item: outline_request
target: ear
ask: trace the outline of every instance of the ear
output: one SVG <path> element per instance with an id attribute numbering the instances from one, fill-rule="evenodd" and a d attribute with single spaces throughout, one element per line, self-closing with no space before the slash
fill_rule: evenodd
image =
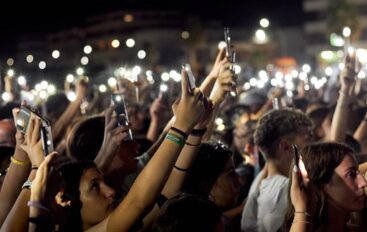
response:
<path id="1" fill-rule="evenodd" d="M 283 151 L 288 152 L 292 151 L 292 147 L 291 144 L 288 140 L 284 139 L 280 139 L 278 146 L 279 149 L 283 152 Z"/>
<path id="2" fill-rule="evenodd" d="M 71 206 L 71 200 L 69 200 L 65 199 L 64 194 L 64 192 L 65 191 L 61 190 L 56 194 L 55 199 L 56 203 L 62 207 L 66 207 Z"/>

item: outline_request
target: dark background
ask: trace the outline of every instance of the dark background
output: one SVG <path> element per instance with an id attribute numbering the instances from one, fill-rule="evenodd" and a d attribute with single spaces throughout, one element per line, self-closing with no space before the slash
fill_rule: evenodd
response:
<path id="1" fill-rule="evenodd" d="M 14 51 L 16 42 L 16 38 L 24 34 L 55 32 L 59 30 L 76 26 L 82 26 L 86 18 L 92 16 L 101 14 L 117 10 L 137 10 L 141 9 L 158 10 L 174 10 L 184 12 L 188 14 L 199 15 L 204 22 L 214 20 L 221 21 L 226 25 L 231 27 L 238 26 L 249 27 L 258 25 L 258 20 L 262 17 L 267 17 L 270 21 L 272 26 L 293 26 L 297 25 L 301 26 L 303 21 L 302 4 L 302 0 L 228 0 L 224 1 L 216 0 L 209 1 L 209 0 L 164 1 L 160 0 L 122 0 L 118 1 L 112 0 L 70 1 L 70 0 L 28 1 L 8 1 L 1 1 L 0 24 L 0 53 L 8 53 Z"/>

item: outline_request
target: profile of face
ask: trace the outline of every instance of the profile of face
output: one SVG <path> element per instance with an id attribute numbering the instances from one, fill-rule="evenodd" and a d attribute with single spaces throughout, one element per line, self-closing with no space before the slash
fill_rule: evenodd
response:
<path id="1" fill-rule="evenodd" d="M 332 177 L 329 183 L 324 185 L 323 189 L 326 194 L 328 198 L 328 202 L 336 207 L 344 210 L 348 212 L 360 210 L 364 207 L 365 197 L 364 191 L 364 187 L 366 187 L 367 183 L 365 179 L 358 171 L 358 167 L 357 163 L 354 158 L 350 155 L 346 155 L 340 164 L 335 169 Z"/>
<path id="2" fill-rule="evenodd" d="M 115 206 L 114 195 L 115 197 L 115 191 L 104 182 L 103 176 L 99 170 L 95 168 L 90 168 L 85 171 L 80 180 L 79 190 L 80 192 L 80 200 L 82 204 L 81 213 L 81 217 L 83 222 L 84 228 L 97 224 L 105 219 L 113 210 Z"/>
<path id="3" fill-rule="evenodd" d="M 229 208 L 234 206 L 236 202 L 236 199 L 238 195 L 240 187 L 239 175 L 235 172 L 235 168 L 233 160 L 229 159 L 224 169 L 217 179 L 212 188 L 210 194 L 213 199 L 212 199 L 217 206 L 223 209 Z"/>

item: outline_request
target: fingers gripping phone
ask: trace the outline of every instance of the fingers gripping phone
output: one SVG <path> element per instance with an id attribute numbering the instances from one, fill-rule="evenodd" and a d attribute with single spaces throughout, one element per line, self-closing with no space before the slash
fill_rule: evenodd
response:
<path id="1" fill-rule="evenodd" d="M 188 83 L 188 90 L 191 95 L 196 87 L 196 79 L 194 75 L 193 74 L 190 64 L 183 64 L 182 67 L 186 72 L 187 73 Z"/>
<path id="2" fill-rule="evenodd" d="M 54 151 L 53 141 L 52 137 L 51 126 L 50 122 L 45 118 L 39 114 L 25 106 L 21 106 L 21 107 L 16 123 L 16 127 L 20 132 L 24 134 L 27 132 L 30 120 L 32 116 L 39 118 L 41 120 L 41 124 L 40 133 L 42 145 L 43 152 L 45 156 L 49 154 Z"/>
<path id="3" fill-rule="evenodd" d="M 292 146 L 293 150 L 294 162 L 298 169 L 299 170 L 297 174 L 298 182 L 300 186 L 301 189 L 304 189 L 304 185 L 302 176 L 300 166 L 299 167 L 300 160 L 300 156 L 297 145 L 293 144 Z"/>
<path id="4" fill-rule="evenodd" d="M 118 126 L 128 126 L 129 124 L 128 114 L 127 111 L 124 98 L 122 94 L 118 93 L 113 93 L 111 96 L 111 103 L 116 106 L 115 111 L 118 121 L 117 119 Z M 128 137 L 124 140 L 133 140 L 132 132 L 130 128 L 128 131 Z"/>

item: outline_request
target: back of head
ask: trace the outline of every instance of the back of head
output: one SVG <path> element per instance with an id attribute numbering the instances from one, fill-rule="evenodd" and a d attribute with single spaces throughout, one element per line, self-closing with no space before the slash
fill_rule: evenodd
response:
<path id="1" fill-rule="evenodd" d="M 289 108 L 286 108 L 278 110 L 272 110 L 267 113 L 260 118 L 257 125 L 254 135 L 254 140 L 255 144 L 259 147 L 262 153 L 266 159 L 275 157 L 274 152 L 279 141 L 279 139 L 283 138 L 287 136 L 294 136 L 298 134 L 303 132 L 299 131 L 303 128 L 311 128 L 312 124 L 311 120 L 303 113 L 301 111 Z"/>
<path id="2" fill-rule="evenodd" d="M 74 157 L 78 160 L 88 160 L 93 161 L 97 155 L 99 151 L 103 141 L 104 136 L 104 132 L 105 118 L 102 116 L 92 116 L 81 121 L 76 124 L 71 131 L 67 139 L 67 152 L 68 156 Z"/>
<path id="3" fill-rule="evenodd" d="M 169 231 L 182 232 L 193 231 L 208 232 L 215 231 L 216 227 L 219 225 L 221 217 L 221 212 L 214 203 L 206 199 L 203 199 L 197 196 L 185 194 L 179 195 L 167 201 L 162 208 L 156 220 L 154 225 L 152 231 L 157 232 L 165 232 Z"/>
<path id="4" fill-rule="evenodd" d="M 214 184 L 221 173 L 224 169 L 228 161 L 232 156 L 232 152 L 223 144 L 220 142 L 215 143 L 202 143 L 199 149 L 197 156 L 189 170 L 186 178 L 183 184 L 182 190 L 187 193 L 199 195 L 206 198 L 209 197 L 210 192 Z"/>

